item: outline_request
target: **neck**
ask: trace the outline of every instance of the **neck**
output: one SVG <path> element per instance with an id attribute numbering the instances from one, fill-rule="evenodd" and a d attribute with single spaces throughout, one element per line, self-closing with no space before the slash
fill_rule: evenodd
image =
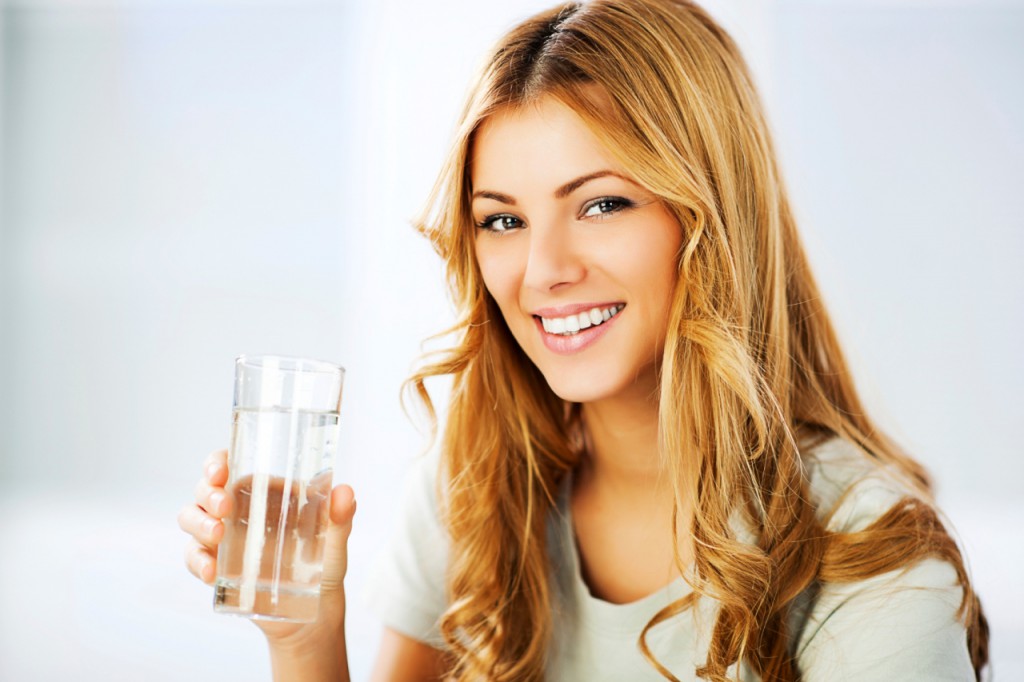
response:
<path id="1" fill-rule="evenodd" d="M 649 491 L 663 488 L 668 482 L 664 474 L 663 460 L 659 451 L 658 404 L 657 395 L 648 393 L 638 397 L 620 397 L 583 405 L 582 412 L 587 441 L 587 456 L 582 464 L 580 474 L 596 485 L 622 490 Z"/>

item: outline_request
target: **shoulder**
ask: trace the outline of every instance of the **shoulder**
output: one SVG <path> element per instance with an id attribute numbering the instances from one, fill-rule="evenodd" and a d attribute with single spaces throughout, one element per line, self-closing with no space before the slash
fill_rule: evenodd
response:
<path id="1" fill-rule="evenodd" d="M 803 460 L 809 484 L 809 494 L 821 521 L 825 523 L 828 530 L 835 532 L 856 532 L 864 529 L 899 502 L 908 497 L 917 498 L 917 493 L 896 472 L 874 459 L 853 442 L 840 437 L 832 437 L 803 452 Z"/>
<path id="2" fill-rule="evenodd" d="M 819 582 L 796 602 L 793 615 L 794 651 L 804 680 L 863 680 L 886 679 L 917 680 L 974 680 L 966 643 L 966 631 L 959 614 L 963 594 L 954 565 L 938 558 L 926 557 L 869 577 L 845 582 Z M 860 533 L 902 500 L 918 497 L 912 487 L 849 441 L 834 438 L 804 453 L 812 499 L 827 530 L 837 534 Z M 882 542 L 872 555 L 887 551 Z"/>
<path id="3" fill-rule="evenodd" d="M 855 582 L 820 584 L 794 624 L 796 660 L 804 680 L 863 680 L 896 679 L 905 681 L 974 680 L 974 674 L 968 651 L 966 629 L 958 616 L 962 593 L 954 568 L 948 562 L 928 557 L 907 567 Z"/>
<path id="4" fill-rule="evenodd" d="M 399 505 L 395 527 L 389 542 L 375 564 L 369 579 L 365 595 L 370 607 L 378 614 L 385 625 L 408 637 L 438 647 L 444 644 L 437 625 L 447 606 L 445 591 L 445 579 L 448 554 L 448 537 L 441 521 L 439 499 L 440 456 L 427 454 L 413 461 L 407 474 Z"/>

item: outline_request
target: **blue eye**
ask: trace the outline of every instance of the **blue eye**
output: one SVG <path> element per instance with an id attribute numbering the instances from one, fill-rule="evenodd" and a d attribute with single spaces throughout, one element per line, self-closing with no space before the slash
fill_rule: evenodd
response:
<path id="1" fill-rule="evenodd" d="M 620 197 L 602 197 L 592 201 L 585 205 L 582 213 L 582 217 L 602 217 L 631 207 L 635 204 L 627 199 Z"/>
<path id="2" fill-rule="evenodd" d="M 510 214 L 500 214 L 489 216 L 476 224 L 478 228 L 498 233 L 504 233 L 522 227 L 522 221 Z"/>

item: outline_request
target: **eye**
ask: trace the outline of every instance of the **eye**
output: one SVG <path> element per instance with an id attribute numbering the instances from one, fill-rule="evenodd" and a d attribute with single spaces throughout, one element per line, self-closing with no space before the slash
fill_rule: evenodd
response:
<path id="1" fill-rule="evenodd" d="M 631 207 L 635 204 L 631 201 L 622 197 L 602 197 L 585 204 L 581 217 L 602 217 Z"/>
<path id="2" fill-rule="evenodd" d="M 510 214 L 499 214 L 490 216 L 477 223 L 477 227 L 481 229 L 497 233 L 502 233 L 523 227 L 522 221 Z"/>

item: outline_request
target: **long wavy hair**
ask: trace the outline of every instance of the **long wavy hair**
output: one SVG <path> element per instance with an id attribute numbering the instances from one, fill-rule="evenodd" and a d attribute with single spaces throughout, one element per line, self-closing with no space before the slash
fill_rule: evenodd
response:
<path id="1" fill-rule="evenodd" d="M 732 39 L 699 7 L 685 0 L 598 0 L 559 6 L 520 23 L 501 39 L 482 67 L 462 113 L 452 149 L 418 227 L 445 261 L 450 292 L 458 313 L 454 346 L 433 356 L 406 383 L 435 415 L 424 380 L 446 374 L 453 379 L 443 436 L 443 516 L 451 541 L 447 587 L 450 605 L 439 623 L 450 653 L 450 679 L 541 680 L 552 630 L 550 569 L 545 524 L 561 483 L 583 456 L 580 408 L 557 397 L 514 340 L 482 279 L 474 254 L 468 166 L 475 132 L 492 113 L 552 96 L 575 110 L 634 179 L 674 211 L 683 233 L 676 286 L 660 368 L 660 441 L 674 486 L 673 541 L 677 558 L 681 532 L 693 536 L 694 566 L 678 568 L 692 581 L 693 593 L 659 612 L 637 637 L 645 657 L 666 679 L 676 679 L 649 651 L 645 638 L 651 627 L 690 607 L 703 594 L 719 602 L 706 661 L 695 672 L 708 680 L 726 681 L 731 666 L 743 660 L 765 680 L 799 680 L 787 618 L 795 598 L 817 582 L 856 582 L 933 556 L 953 565 L 964 593 L 959 614 L 966 626 L 971 659 L 978 674 L 987 662 L 987 625 L 958 550 L 931 503 L 927 473 L 874 425 L 862 404 L 800 242 L 757 93 L 745 63 Z M 864 457 L 903 475 L 914 493 L 858 533 L 827 533 L 809 496 L 801 450 L 834 434 L 859 445 Z M 740 513 L 756 540 L 737 537 L 732 521 Z M 684 528 L 678 521 L 684 500 L 692 501 L 693 515 Z"/>

